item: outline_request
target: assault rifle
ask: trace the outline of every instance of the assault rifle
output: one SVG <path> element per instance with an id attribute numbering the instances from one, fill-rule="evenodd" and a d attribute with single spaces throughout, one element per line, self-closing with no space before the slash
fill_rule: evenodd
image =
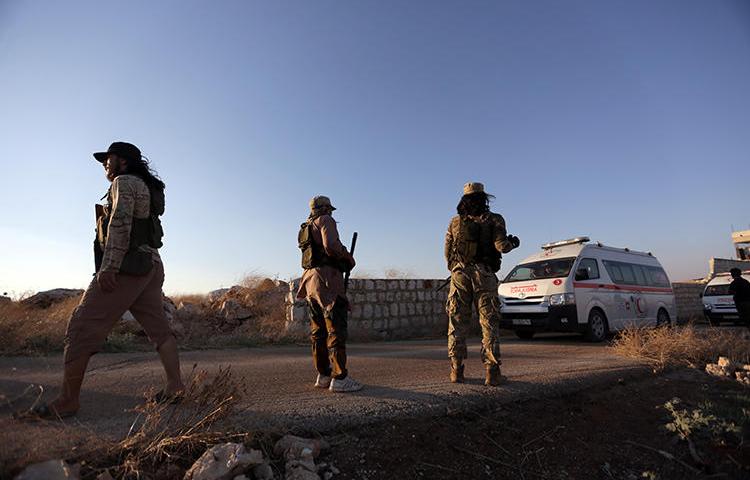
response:
<path id="1" fill-rule="evenodd" d="M 352 239 L 350 253 L 353 257 L 355 249 L 358 236 L 358 232 L 354 232 Z M 344 288 L 345 294 L 348 289 L 348 285 L 351 273 L 351 270 L 348 270 L 345 274 L 344 284 Z"/>
<path id="2" fill-rule="evenodd" d="M 445 281 L 440 284 L 436 289 L 435 291 L 439 291 L 441 290 L 450 284 L 451 278 L 451 276 L 448 276 Z"/>

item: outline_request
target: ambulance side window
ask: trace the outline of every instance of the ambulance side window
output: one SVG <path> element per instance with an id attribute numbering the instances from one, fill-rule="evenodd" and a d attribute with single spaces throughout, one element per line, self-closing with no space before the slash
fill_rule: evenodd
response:
<path id="1" fill-rule="evenodd" d="M 637 285 L 645 286 L 650 284 L 648 283 L 643 267 L 639 265 L 633 264 L 632 266 L 635 276 Z"/>
<path id="2" fill-rule="evenodd" d="M 608 273 L 613 282 L 617 284 L 624 283 L 623 276 L 618 264 L 612 261 L 602 260 Z"/>
<path id="3" fill-rule="evenodd" d="M 583 258 L 579 264 L 578 270 L 582 269 L 586 269 L 588 273 L 588 280 L 596 279 L 600 278 L 598 265 L 596 259 L 590 258 Z"/>
<path id="4" fill-rule="evenodd" d="M 646 267 L 649 273 L 650 284 L 654 286 L 661 287 L 669 287 L 670 285 L 668 278 L 666 274 L 662 268 L 658 267 Z"/>

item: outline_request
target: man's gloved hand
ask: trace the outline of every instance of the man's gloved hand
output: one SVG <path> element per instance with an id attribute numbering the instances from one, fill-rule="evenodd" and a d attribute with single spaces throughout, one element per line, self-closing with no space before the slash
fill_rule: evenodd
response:
<path id="1" fill-rule="evenodd" d="M 507 235 L 507 239 L 511 244 L 513 248 L 514 249 L 519 247 L 520 245 L 520 240 L 517 236 L 511 235 Z"/>
<path id="2" fill-rule="evenodd" d="M 354 258 L 351 254 L 347 252 L 348 254 L 348 259 L 347 257 L 346 262 L 348 265 L 348 270 L 345 271 L 349 271 L 353 270 L 356 265 L 356 262 Z"/>

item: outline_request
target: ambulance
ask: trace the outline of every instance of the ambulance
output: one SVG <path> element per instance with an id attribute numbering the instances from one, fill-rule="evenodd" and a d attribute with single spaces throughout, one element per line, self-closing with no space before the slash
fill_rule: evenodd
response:
<path id="1" fill-rule="evenodd" d="M 501 328 L 512 329 L 520 339 L 530 339 L 538 332 L 575 332 L 584 334 L 589 341 L 602 342 L 609 334 L 630 326 L 647 326 L 668 325 L 677 317 L 674 294 L 668 277 L 658 260 L 650 253 L 606 246 L 600 243 L 590 243 L 588 236 L 544 244 L 540 252 L 530 256 L 514 267 L 498 287 L 501 304 Z"/>
<path id="2" fill-rule="evenodd" d="M 733 279 L 729 273 L 723 273 L 717 275 L 707 283 L 702 295 L 704 307 L 704 315 L 711 325 L 718 325 L 723 321 L 739 322 L 739 316 L 732 295 L 729 294 L 729 285 Z M 743 278 L 750 279 L 750 271 L 742 271 Z"/>

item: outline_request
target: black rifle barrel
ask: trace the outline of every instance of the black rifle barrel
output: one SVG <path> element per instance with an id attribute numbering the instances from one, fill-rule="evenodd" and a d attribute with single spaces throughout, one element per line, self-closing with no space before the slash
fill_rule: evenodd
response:
<path id="1" fill-rule="evenodd" d="M 358 232 L 354 232 L 352 239 L 350 253 L 353 257 L 355 249 L 358 236 Z M 345 293 L 348 289 L 348 287 L 349 279 L 351 274 L 351 270 L 350 270 L 346 272 L 345 277 Z"/>

